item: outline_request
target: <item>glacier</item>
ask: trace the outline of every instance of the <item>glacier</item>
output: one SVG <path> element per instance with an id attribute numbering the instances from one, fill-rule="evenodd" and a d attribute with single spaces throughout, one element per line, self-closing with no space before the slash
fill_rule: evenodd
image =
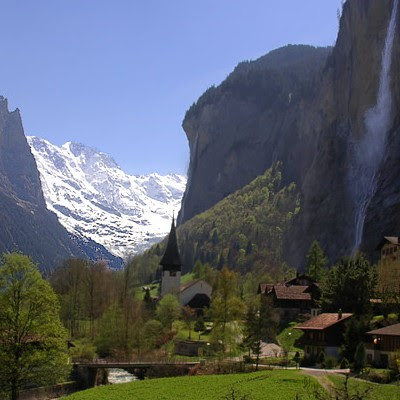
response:
<path id="1" fill-rule="evenodd" d="M 48 209 L 54 212 L 63 226 L 73 235 L 79 238 L 88 238 L 102 245 L 114 255 L 126 259 L 145 250 L 166 236 L 169 231 L 172 214 L 179 211 L 187 180 L 185 176 L 173 173 L 165 175 L 154 173 L 146 175 L 129 175 L 121 169 L 110 155 L 80 143 L 68 142 L 59 147 L 41 138 L 34 136 L 26 136 L 35 158 L 40 175 L 41 184 Z"/>

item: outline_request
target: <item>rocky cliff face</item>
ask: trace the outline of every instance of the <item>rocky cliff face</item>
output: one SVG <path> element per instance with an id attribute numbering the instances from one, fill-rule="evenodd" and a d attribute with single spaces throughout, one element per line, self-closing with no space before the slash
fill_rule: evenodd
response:
<path id="1" fill-rule="evenodd" d="M 182 124 L 188 138 L 191 152 L 187 186 L 179 219 L 180 224 L 213 205 L 227 195 L 242 187 L 261 174 L 274 162 L 279 160 L 283 161 L 287 180 L 299 180 L 310 161 L 309 153 L 313 146 L 313 141 L 302 133 L 312 127 L 309 120 L 300 118 L 315 95 L 315 88 L 320 78 L 320 72 L 330 51 L 325 48 L 315 48 L 308 46 L 289 46 L 274 51 L 255 61 L 241 63 L 220 86 L 210 88 L 188 111 Z"/>
<path id="2" fill-rule="evenodd" d="M 0 236 L 0 253 L 8 251 L 20 251 L 30 256 L 39 264 L 42 269 L 54 268 L 60 260 L 67 257 L 83 255 L 76 245 L 71 241 L 66 230 L 60 225 L 55 215 L 47 210 L 41 187 L 38 170 L 36 164 L 24 135 L 21 119 L 19 111 L 9 112 L 6 99 L 0 96 L 0 219 L 1 223 Z"/>
<path id="3" fill-rule="evenodd" d="M 300 267 L 304 260 L 304 255 L 313 239 L 318 239 L 332 261 L 359 248 L 371 255 L 375 246 L 384 234 L 397 235 L 400 218 L 400 159 L 400 75 L 396 73 L 400 66 L 399 23 L 400 11 L 394 16 L 393 7 L 399 8 L 397 0 L 348 0 L 344 5 L 337 42 L 333 49 L 318 49 L 301 46 L 289 46 L 275 51 L 253 62 L 240 64 L 230 76 L 218 87 L 209 89 L 187 113 L 183 125 L 188 138 L 191 152 L 188 186 L 183 200 L 180 223 L 208 208 L 225 196 L 241 187 L 278 160 L 284 162 L 284 176 L 287 181 L 295 181 L 302 190 L 302 209 L 287 240 L 287 260 Z M 373 129 L 367 127 L 366 116 L 372 108 L 379 114 L 377 105 L 382 81 L 382 58 L 391 18 L 396 22 L 391 60 L 386 76 L 389 80 L 389 93 L 384 93 L 391 101 L 386 124 L 376 122 Z M 361 207 L 360 203 L 364 203 L 365 215 L 361 225 L 361 243 L 357 244 L 356 235 L 357 215 Z M 370 151 L 376 147 L 368 138 L 369 133 L 381 140 L 383 151 L 381 157 L 375 157 Z M 373 176 L 374 184 L 360 184 L 368 173 Z M 365 196 L 358 195 L 363 188 Z"/>

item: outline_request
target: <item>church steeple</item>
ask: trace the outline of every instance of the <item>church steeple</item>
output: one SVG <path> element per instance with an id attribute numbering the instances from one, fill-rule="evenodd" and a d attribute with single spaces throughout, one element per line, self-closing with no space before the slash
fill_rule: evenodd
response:
<path id="1" fill-rule="evenodd" d="M 168 241 L 165 252 L 159 264 L 163 267 L 163 271 L 181 271 L 181 265 L 182 265 L 178 248 L 177 241 L 175 224 L 174 215 L 172 219 L 171 229 L 169 234 Z"/>

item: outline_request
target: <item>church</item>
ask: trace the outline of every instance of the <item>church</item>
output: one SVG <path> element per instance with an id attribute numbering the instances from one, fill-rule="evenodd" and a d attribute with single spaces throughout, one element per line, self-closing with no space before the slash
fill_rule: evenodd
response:
<path id="1" fill-rule="evenodd" d="M 172 294 L 177 296 L 182 306 L 190 306 L 191 308 L 198 309 L 210 306 L 212 287 L 206 281 L 199 279 L 181 285 L 181 269 L 182 265 L 181 258 L 179 253 L 176 232 L 174 217 L 173 216 L 171 227 L 165 252 L 160 262 L 162 268 L 161 287 L 161 297 L 163 297 L 167 294 Z"/>

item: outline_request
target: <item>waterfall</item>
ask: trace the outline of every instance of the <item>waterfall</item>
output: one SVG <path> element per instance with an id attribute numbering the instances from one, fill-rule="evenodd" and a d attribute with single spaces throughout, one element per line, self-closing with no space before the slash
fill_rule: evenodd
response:
<path id="1" fill-rule="evenodd" d="M 368 206 L 371 199 L 375 194 L 377 186 L 377 174 L 385 152 L 386 144 L 386 139 L 389 128 L 392 105 L 392 98 L 390 88 L 390 74 L 393 44 L 395 35 L 398 4 L 398 0 L 394 0 L 394 2 L 383 51 L 378 93 L 376 104 L 365 112 L 365 135 L 356 143 L 351 143 L 354 147 L 355 166 L 350 173 L 351 175 L 350 179 L 354 202 L 356 207 L 355 216 L 355 234 L 353 252 L 354 254 L 358 249 L 362 240 L 365 218 Z"/>

